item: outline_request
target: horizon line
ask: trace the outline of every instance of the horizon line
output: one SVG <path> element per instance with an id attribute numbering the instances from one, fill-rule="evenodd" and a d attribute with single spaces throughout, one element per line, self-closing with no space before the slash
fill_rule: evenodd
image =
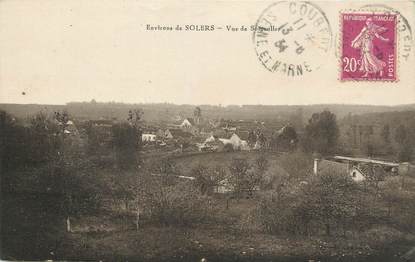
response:
<path id="1" fill-rule="evenodd" d="M 371 104 L 349 103 L 322 103 L 300 104 L 259 104 L 261 103 L 253 104 L 198 104 L 184 103 L 184 104 L 169 102 L 139 102 L 133 103 L 129 102 L 109 101 L 96 101 L 94 102 L 90 101 L 72 101 L 64 103 L 55 104 L 51 103 L 20 103 L 0 102 L 0 105 L 29 105 L 52 106 L 67 106 L 72 103 L 81 103 L 94 104 L 92 103 L 101 104 L 113 104 L 136 105 L 156 105 L 160 104 L 180 106 L 211 106 L 222 107 L 237 106 L 241 107 L 246 106 L 320 106 L 329 105 L 358 106 L 369 106 L 390 107 L 394 107 L 415 105 L 415 102 L 411 103 L 397 104 Z"/>

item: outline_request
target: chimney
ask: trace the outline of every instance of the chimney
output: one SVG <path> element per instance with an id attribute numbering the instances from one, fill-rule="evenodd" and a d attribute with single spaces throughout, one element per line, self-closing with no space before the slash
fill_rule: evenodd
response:
<path id="1" fill-rule="evenodd" d="M 353 166 L 352 162 L 348 161 L 347 164 L 347 173 L 350 173 L 352 171 L 353 167 Z"/>
<path id="2" fill-rule="evenodd" d="M 317 175 L 318 173 L 318 169 L 319 163 L 321 160 L 322 159 L 315 158 L 314 160 L 314 164 L 313 171 L 314 175 Z"/>

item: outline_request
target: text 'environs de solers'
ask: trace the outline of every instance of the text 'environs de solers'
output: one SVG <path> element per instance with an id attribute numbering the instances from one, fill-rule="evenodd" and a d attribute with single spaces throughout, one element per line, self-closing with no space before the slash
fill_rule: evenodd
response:
<path id="1" fill-rule="evenodd" d="M 266 31 L 277 31 L 280 29 L 274 26 L 268 27 L 258 27 L 254 25 L 248 26 L 242 25 L 238 26 L 232 25 L 226 25 L 222 26 L 216 25 L 198 25 L 194 24 L 178 25 L 172 26 L 174 25 L 156 25 L 146 24 L 146 30 L 149 31 L 213 31 L 217 30 L 236 31 L 255 31 L 259 30 Z"/>

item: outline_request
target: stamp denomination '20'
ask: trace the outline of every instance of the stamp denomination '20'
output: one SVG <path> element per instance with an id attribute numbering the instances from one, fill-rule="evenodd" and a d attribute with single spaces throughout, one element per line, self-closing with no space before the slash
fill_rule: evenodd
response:
<path id="1" fill-rule="evenodd" d="M 332 32 L 328 21 L 325 15 L 317 5 L 307 2 L 291 1 L 281 1 L 273 4 L 264 10 L 257 22 L 253 35 L 253 40 L 258 58 L 264 67 L 271 72 L 279 73 L 290 77 L 303 75 L 314 71 L 320 67 L 324 61 L 325 54 L 330 51 L 332 40 Z"/>

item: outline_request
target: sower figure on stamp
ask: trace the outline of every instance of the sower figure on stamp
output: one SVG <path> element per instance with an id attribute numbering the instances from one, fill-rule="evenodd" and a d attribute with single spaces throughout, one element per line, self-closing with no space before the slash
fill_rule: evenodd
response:
<path id="1" fill-rule="evenodd" d="M 369 73 L 375 73 L 375 75 L 378 71 L 381 77 L 383 74 L 383 69 L 386 65 L 386 63 L 375 56 L 374 51 L 374 46 L 373 41 L 375 37 L 386 42 L 390 40 L 379 35 L 383 33 L 388 29 L 384 27 L 379 26 L 373 23 L 372 19 L 368 18 L 366 21 L 366 26 L 363 27 L 361 31 L 351 43 L 352 48 L 361 49 L 361 65 L 359 70 L 366 73 L 362 76 L 367 78 Z"/>

